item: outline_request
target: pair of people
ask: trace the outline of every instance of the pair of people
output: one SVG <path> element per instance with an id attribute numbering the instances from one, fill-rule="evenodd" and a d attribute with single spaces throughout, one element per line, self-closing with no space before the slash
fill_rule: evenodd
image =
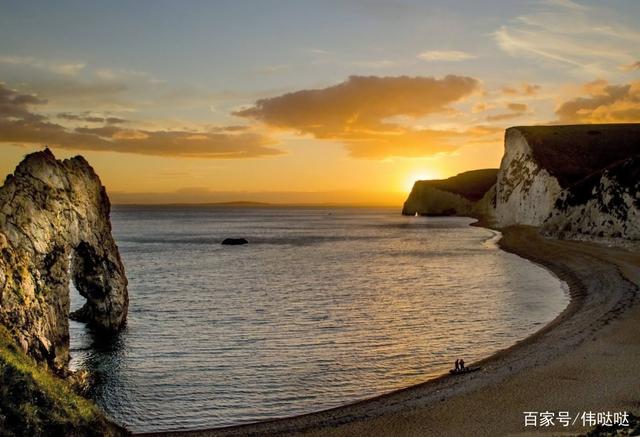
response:
<path id="1" fill-rule="evenodd" d="M 464 364 L 464 360 L 462 359 L 457 359 L 455 362 L 455 371 L 461 371 L 465 370 Z"/>

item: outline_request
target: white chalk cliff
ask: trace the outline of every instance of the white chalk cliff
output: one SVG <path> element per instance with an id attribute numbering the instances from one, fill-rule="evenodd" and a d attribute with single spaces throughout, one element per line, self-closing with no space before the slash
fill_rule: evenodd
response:
<path id="1" fill-rule="evenodd" d="M 640 239 L 639 226 L 640 187 L 637 176 L 640 172 L 640 124 L 606 124 L 598 125 L 542 126 L 508 128 L 505 134 L 505 152 L 498 175 L 496 194 L 495 223 L 500 227 L 517 224 L 539 226 L 546 235 L 568 238 L 583 236 Z"/>
<path id="2" fill-rule="evenodd" d="M 640 240 L 640 124 L 603 124 L 589 125 L 511 127 L 505 131 L 505 149 L 494 187 L 488 189 L 485 179 L 467 179 L 464 192 L 474 192 L 474 199 L 460 195 L 459 184 L 449 183 L 464 174 L 442 181 L 417 181 L 404 207 L 403 213 L 424 215 L 437 214 L 474 216 L 498 226 L 525 225 L 540 227 L 546 235 L 564 238 L 577 238 L 583 236 L 619 238 Z M 480 200 L 478 192 L 485 192 Z"/>
<path id="3" fill-rule="evenodd" d="M 493 210 L 493 188 L 496 182 L 497 169 L 485 169 L 465 172 L 444 180 L 432 180 L 416 181 L 409 196 L 404 204 L 402 214 L 407 215 L 426 215 L 439 216 L 443 215 L 478 216 Z"/>
<path id="4" fill-rule="evenodd" d="M 552 176 L 536 161 L 531 148 L 522 132 L 517 128 L 506 129 L 505 138 L 505 150 L 498 175 L 496 186 L 495 213 L 495 222 L 502 227 L 517 224 L 540 226 L 550 214 L 559 195 L 562 190 L 556 178 Z"/>
<path id="5" fill-rule="evenodd" d="M 543 229 L 546 234 L 570 238 L 578 235 L 585 234 L 600 237 L 622 238 L 632 240 L 640 240 L 640 154 L 608 168 L 601 173 L 597 173 L 585 179 L 568 190 L 563 191 L 550 215 L 545 221 Z"/>

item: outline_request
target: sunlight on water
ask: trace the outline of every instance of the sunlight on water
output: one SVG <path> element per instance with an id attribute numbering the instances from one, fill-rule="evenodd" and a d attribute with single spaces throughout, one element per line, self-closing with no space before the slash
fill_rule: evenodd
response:
<path id="1" fill-rule="evenodd" d="M 131 299 L 127 331 L 109 343 L 94 342 L 82 324 L 72 322 L 72 366 L 89 368 L 99 379 L 91 395 L 112 417 L 138 431 L 221 426 L 304 413 L 332 407 L 418 383 L 445 372 L 459 356 L 469 363 L 510 345 L 541 328 L 566 307 L 569 298 L 560 281 L 545 270 L 495 247 L 498 236 L 494 231 L 469 226 L 471 219 L 403 217 L 392 209 L 264 208 L 245 209 L 206 207 L 181 208 L 121 207 L 112 212 L 114 231 L 127 271 Z M 220 246 L 224 237 L 246 237 L 251 243 L 245 246 Z M 72 306 L 80 306 L 82 298 L 72 292 Z"/>

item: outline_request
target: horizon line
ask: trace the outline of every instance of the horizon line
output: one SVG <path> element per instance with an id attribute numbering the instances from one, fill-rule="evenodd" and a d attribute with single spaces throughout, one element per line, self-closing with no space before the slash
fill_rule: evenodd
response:
<path id="1" fill-rule="evenodd" d="M 232 201 L 230 202 L 153 202 L 147 203 L 135 202 L 129 203 L 113 202 L 111 206 L 174 206 L 178 207 L 185 206 L 199 206 L 242 207 L 262 208 L 275 207 L 391 207 L 400 207 L 402 206 L 394 203 L 371 203 L 367 202 L 361 203 L 352 203 L 348 202 L 340 203 L 322 203 L 318 202 L 306 203 L 288 203 L 249 201 L 240 201 L 236 202 Z"/>

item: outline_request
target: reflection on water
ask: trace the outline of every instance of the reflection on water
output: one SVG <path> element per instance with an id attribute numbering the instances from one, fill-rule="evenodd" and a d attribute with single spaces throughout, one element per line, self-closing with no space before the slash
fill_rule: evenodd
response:
<path id="1" fill-rule="evenodd" d="M 168 207 L 117 207 L 112 216 L 114 231 L 127 271 L 131 301 L 127 329 L 109 343 L 93 341 L 83 325 L 72 322 L 72 366 L 89 368 L 98 378 L 91 396 L 114 417 L 137 431 L 209 427 L 242 423 L 324 409 L 417 383 L 446 371 L 458 356 L 470 362 L 515 343 L 555 317 L 569 301 L 559 281 L 541 268 L 495 247 L 495 232 L 468 226 L 470 219 L 402 217 L 394 210 L 377 209 Z M 251 243 L 245 246 L 220 246 L 224 237 L 246 237 Z M 79 305 L 82 299 L 72 292 L 72 305 Z"/>

